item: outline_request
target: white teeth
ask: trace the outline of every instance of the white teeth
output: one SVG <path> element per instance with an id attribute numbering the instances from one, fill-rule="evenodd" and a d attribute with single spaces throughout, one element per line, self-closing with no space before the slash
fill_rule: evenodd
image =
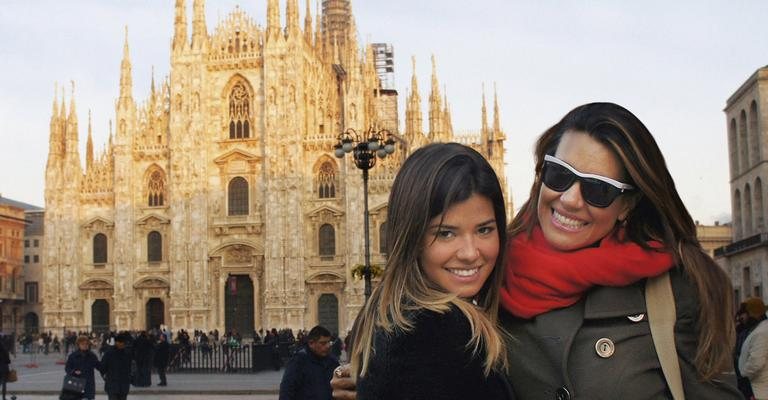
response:
<path id="1" fill-rule="evenodd" d="M 565 226 L 570 228 L 577 229 L 586 225 L 586 222 L 581 221 L 564 216 L 553 209 L 553 215 L 557 222 Z"/>
<path id="2" fill-rule="evenodd" d="M 449 272 L 458 276 L 465 277 L 471 276 L 477 273 L 479 269 L 480 268 L 474 268 L 472 269 L 448 269 Z"/>

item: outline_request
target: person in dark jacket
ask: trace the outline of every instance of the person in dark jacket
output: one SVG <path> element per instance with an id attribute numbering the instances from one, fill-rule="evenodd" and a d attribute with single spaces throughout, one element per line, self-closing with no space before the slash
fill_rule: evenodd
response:
<path id="1" fill-rule="evenodd" d="M 130 389 L 131 375 L 131 355 L 126 351 L 125 347 L 129 339 L 128 333 L 120 333 L 115 339 L 115 346 L 106 353 L 102 360 L 102 368 L 101 372 L 105 382 L 105 390 L 109 400 L 126 400 Z"/>
<path id="2" fill-rule="evenodd" d="M 152 359 L 154 351 L 154 347 L 146 332 L 142 331 L 133 343 L 133 353 L 136 364 L 136 376 L 135 374 L 133 385 L 137 387 L 146 387 L 151 386 L 151 373 Z"/>
<path id="3" fill-rule="evenodd" d="M 331 400 L 331 395 L 330 381 L 334 370 L 339 364 L 338 360 L 330 354 L 331 346 L 331 333 L 325 328 L 318 325 L 311 330 L 308 336 L 308 344 L 297 351 L 288 363 L 284 372 L 280 386 L 279 400 Z"/>
<path id="4" fill-rule="evenodd" d="M 170 346 L 165 335 L 161 333 L 159 336 L 158 341 L 155 347 L 154 363 L 158 373 L 160 381 L 157 386 L 166 386 L 167 384 L 165 371 L 168 363 Z"/>
<path id="5" fill-rule="evenodd" d="M 81 399 L 95 399 L 95 383 L 94 370 L 102 371 L 101 365 L 96 355 L 91 350 L 91 343 L 88 337 L 84 336 L 79 336 L 76 341 L 77 350 L 73 351 L 68 357 L 65 366 L 65 370 L 66 374 L 86 380 L 85 391 L 82 395 L 62 392 L 61 399 L 68 399 L 72 398 Z"/>
<path id="6" fill-rule="evenodd" d="M 2 400 L 6 400 L 6 393 L 7 375 L 9 371 L 10 359 L 9 353 L 6 347 L 5 340 L 4 336 L 0 342 L 0 380 L 2 387 Z"/>

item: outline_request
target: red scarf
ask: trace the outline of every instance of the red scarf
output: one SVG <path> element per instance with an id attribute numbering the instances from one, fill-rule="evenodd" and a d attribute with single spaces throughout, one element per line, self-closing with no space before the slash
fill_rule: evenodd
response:
<path id="1" fill-rule="evenodd" d="M 567 307 L 578 302 L 586 291 L 595 286 L 606 286 L 619 287 L 631 284 L 645 278 L 656 276 L 670 269 L 675 261 L 669 253 L 647 250 L 632 242 L 620 243 L 615 235 L 609 235 L 602 240 L 599 247 L 590 247 L 570 252 L 559 251 L 551 247 L 546 240 L 540 227 L 536 226 L 531 236 L 524 232 L 517 235 L 508 241 L 506 268 L 506 278 L 501 290 L 500 304 L 513 315 L 528 319 L 555 309 Z M 663 248 L 662 244 L 658 242 L 648 242 L 652 248 Z"/>

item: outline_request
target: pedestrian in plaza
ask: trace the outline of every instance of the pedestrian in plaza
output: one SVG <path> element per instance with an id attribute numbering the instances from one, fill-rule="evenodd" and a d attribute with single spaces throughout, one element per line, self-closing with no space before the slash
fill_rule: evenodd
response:
<path id="1" fill-rule="evenodd" d="M 6 400 L 6 396 L 7 376 L 10 370 L 10 355 L 7 349 L 5 340 L 0 340 L 0 384 L 2 387 L 2 400 Z M 4 335 L 1 339 L 5 339 Z"/>
<path id="2" fill-rule="evenodd" d="M 146 387 L 151 386 L 151 373 L 152 361 L 154 350 L 154 345 L 151 340 L 150 340 L 146 331 L 141 331 L 133 342 L 133 354 L 136 364 L 136 368 L 133 385 L 137 387 Z"/>
<path id="3" fill-rule="evenodd" d="M 288 363 L 285 369 L 280 386 L 279 400 L 331 400 L 331 392 L 330 381 L 334 370 L 339 364 L 337 359 L 330 354 L 331 346 L 331 333 L 325 328 L 318 325 L 311 330 L 308 336 L 308 343 L 297 352 Z"/>
<path id="4" fill-rule="evenodd" d="M 157 342 L 155 346 L 154 361 L 155 367 L 159 376 L 159 381 L 158 386 L 167 386 L 166 375 L 166 369 L 168 364 L 169 356 L 170 346 L 165 335 L 161 333 L 158 338 Z M 207 338 L 205 344 L 207 347 Z"/>
<path id="5" fill-rule="evenodd" d="M 102 360 L 102 373 L 105 383 L 105 391 L 108 396 L 108 400 L 126 400 L 130 390 L 131 378 L 131 367 L 132 359 L 130 354 L 126 350 L 126 346 L 130 340 L 130 335 L 124 332 L 119 334 L 115 338 L 115 346 L 106 353 Z"/>
<path id="6" fill-rule="evenodd" d="M 66 374 L 85 380 L 85 390 L 82 394 L 63 392 L 60 398 L 63 400 L 76 399 L 95 399 L 95 381 L 94 370 L 102 371 L 102 367 L 96 355 L 91 349 L 91 342 L 89 338 L 85 336 L 80 336 L 76 338 L 76 350 L 69 354 L 65 366 L 65 370 Z"/>
<path id="7" fill-rule="evenodd" d="M 758 306 L 763 300 L 752 298 L 747 300 L 753 304 L 748 308 L 752 309 L 754 317 L 748 312 L 747 302 L 742 302 L 736 313 L 736 342 L 734 350 L 734 369 L 737 379 L 738 390 L 743 394 L 745 399 L 752 399 L 754 395 L 749 379 L 740 372 L 739 361 L 744 343 L 747 338 L 757 325 L 765 319 L 765 313 L 760 314 Z"/>
<path id="8" fill-rule="evenodd" d="M 741 375 L 749 380 L 750 387 L 755 400 L 768 400 L 768 321 L 766 318 L 766 307 L 761 298 L 752 297 L 745 301 L 745 309 L 751 322 L 754 322 L 754 326 L 746 337 L 741 348 L 738 366 L 738 370 Z"/>

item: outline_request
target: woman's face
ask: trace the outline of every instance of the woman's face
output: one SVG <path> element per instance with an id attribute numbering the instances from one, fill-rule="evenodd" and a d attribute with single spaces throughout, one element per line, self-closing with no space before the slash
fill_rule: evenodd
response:
<path id="1" fill-rule="evenodd" d="M 557 192 L 542 184 L 540 189 L 538 201 L 538 218 L 545 238 L 552 247 L 562 251 L 570 251 L 587 247 L 600 240 L 611 232 L 618 220 L 623 220 L 631 208 L 626 195 L 619 195 L 607 208 L 600 208 L 587 204 L 582 197 L 580 183 L 577 179 L 569 188 L 562 192 Z M 583 132 L 568 131 L 563 135 L 554 156 L 574 167 L 578 172 L 601 175 L 625 183 L 624 169 L 616 155 L 607 147 Z"/>
<path id="2" fill-rule="evenodd" d="M 442 214 L 432 219 L 422 240 L 421 266 L 426 277 L 446 291 L 464 298 L 471 298 L 478 293 L 494 268 L 500 249 L 498 230 L 492 202 L 486 197 L 474 194 L 465 201 L 453 204 Z"/>
<path id="3" fill-rule="evenodd" d="M 82 351 L 87 351 L 89 347 L 89 346 L 88 342 L 84 341 L 82 341 L 78 343 L 78 348 Z"/>

